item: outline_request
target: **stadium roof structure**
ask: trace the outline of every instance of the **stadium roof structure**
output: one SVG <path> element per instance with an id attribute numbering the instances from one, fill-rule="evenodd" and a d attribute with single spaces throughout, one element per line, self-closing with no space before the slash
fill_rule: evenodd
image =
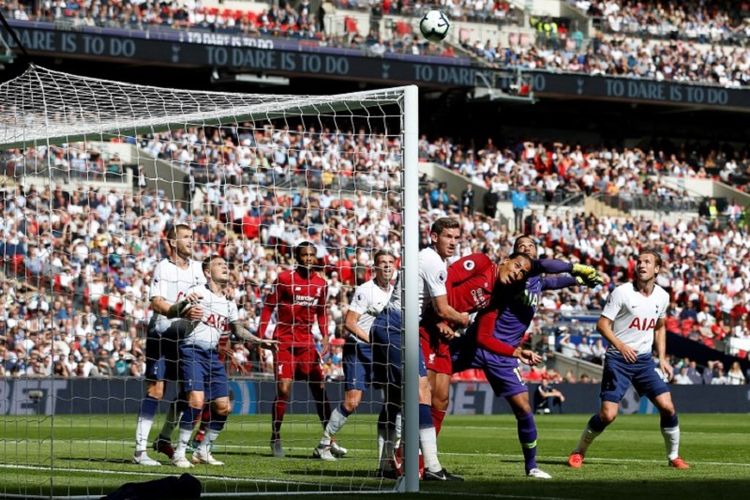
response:
<path id="1" fill-rule="evenodd" d="M 32 64 L 23 74 L 0 85 L 0 149 L 60 144 L 90 140 L 106 141 L 115 136 L 120 137 L 198 126 L 233 125 L 248 121 L 293 117 L 303 115 L 334 116 L 338 113 L 401 102 L 404 87 L 335 95 L 320 96 L 238 93 L 169 89 L 80 76 L 48 69 Z"/>

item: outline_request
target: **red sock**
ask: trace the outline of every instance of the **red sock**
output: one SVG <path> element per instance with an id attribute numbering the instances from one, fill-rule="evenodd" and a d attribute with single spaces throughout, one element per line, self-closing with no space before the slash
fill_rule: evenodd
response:
<path id="1" fill-rule="evenodd" d="M 431 406 L 431 414 L 433 422 L 435 428 L 436 436 L 439 435 L 442 425 L 442 423 L 446 415 L 446 411 L 438 410 Z"/>
<path id="2" fill-rule="evenodd" d="M 279 439 L 280 431 L 287 405 L 287 400 L 281 400 L 277 398 L 274 402 L 272 410 L 272 439 Z"/>
<path id="3" fill-rule="evenodd" d="M 211 419 L 211 409 L 210 404 L 205 404 L 200 419 L 201 420 L 199 429 L 202 431 L 206 430 Z"/>

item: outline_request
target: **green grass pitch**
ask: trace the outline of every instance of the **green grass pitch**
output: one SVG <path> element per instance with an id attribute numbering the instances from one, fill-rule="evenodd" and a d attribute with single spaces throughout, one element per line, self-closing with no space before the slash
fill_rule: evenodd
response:
<path id="1" fill-rule="evenodd" d="M 571 470 L 564 464 L 589 415 L 537 415 L 539 431 L 538 459 L 540 467 L 554 476 L 552 481 L 531 480 L 523 476 L 523 464 L 513 416 L 448 416 L 439 441 L 442 462 L 448 469 L 465 476 L 466 483 L 422 483 L 421 490 L 430 493 L 429 498 L 533 498 L 561 499 L 588 498 L 624 499 L 645 498 L 703 499 L 742 498 L 750 489 L 750 419 L 747 415 L 685 414 L 681 417 L 682 454 L 693 468 L 680 472 L 667 466 L 657 415 L 621 416 L 593 445 L 582 470 Z M 183 472 L 167 464 L 154 469 L 131 465 L 135 415 L 99 416 L 0 417 L 0 496 L 77 495 L 94 497 L 113 490 L 125 482 L 148 480 Z M 235 497 L 242 493 L 329 491 L 313 498 L 352 498 L 352 494 L 334 494 L 336 490 L 354 488 L 363 493 L 391 488 L 394 482 L 375 478 L 375 416 L 355 414 L 339 435 L 339 442 L 350 449 L 349 456 L 334 463 L 325 463 L 309 458 L 321 431 L 313 416 L 288 415 L 282 430 L 287 458 L 272 459 L 268 445 L 270 419 L 268 415 L 243 417 L 233 415 L 215 450 L 215 456 L 227 463 L 225 467 L 198 466 L 189 471 L 201 479 L 208 498 Z"/>

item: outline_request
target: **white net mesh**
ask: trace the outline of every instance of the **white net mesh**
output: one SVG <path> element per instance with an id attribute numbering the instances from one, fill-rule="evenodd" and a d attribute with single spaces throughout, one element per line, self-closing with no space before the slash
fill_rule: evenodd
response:
<path id="1" fill-rule="evenodd" d="M 326 336 L 331 348 L 320 360 L 303 358 L 293 378 L 321 370 L 331 411 L 339 407 L 344 397 L 344 321 L 355 287 L 374 277 L 373 255 L 385 248 L 401 259 L 404 150 L 403 88 L 324 97 L 180 91 L 85 78 L 33 66 L 19 78 L 0 85 L 0 250 L 2 287 L 0 291 L 0 376 L 5 377 L 0 394 L 0 494 L 21 496 L 78 495 L 101 496 L 128 482 L 156 479 L 185 472 L 152 447 L 166 418 L 168 402 L 175 399 L 177 384 L 169 380 L 147 435 L 147 455 L 162 467 L 133 463 L 138 415 L 144 416 L 144 377 L 147 366 L 150 286 L 157 263 L 180 252 L 166 240 L 169 229 L 180 223 L 192 228 L 192 258 L 198 262 L 217 253 L 230 265 L 226 297 L 237 305 L 239 319 L 249 332 L 260 335 L 262 312 L 281 275 L 294 270 L 293 250 L 302 240 L 311 242 L 317 258 L 317 275 L 324 281 L 322 320 L 294 320 L 295 343 L 311 342 L 318 353 Z M 323 435 L 317 404 L 305 381 L 293 383 L 280 430 L 284 458 L 273 458 L 270 442 L 279 368 L 270 351 L 230 339 L 222 356 L 232 411 L 211 452 L 223 465 L 199 464 L 188 470 L 202 481 L 205 492 L 216 494 L 391 489 L 394 483 L 377 476 L 376 415 L 380 408 L 378 392 L 366 385 L 360 406 L 338 433 L 337 442 L 349 452 L 334 462 L 311 458 Z M 270 337 L 284 328 L 279 305 L 265 333 Z M 207 395 L 221 379 L 210 374 L 203 392 Z M 176 377 L 185 384 L 185 369 L 179 366 Z M 170 438 L 177 447 L 180 422 Z"/>

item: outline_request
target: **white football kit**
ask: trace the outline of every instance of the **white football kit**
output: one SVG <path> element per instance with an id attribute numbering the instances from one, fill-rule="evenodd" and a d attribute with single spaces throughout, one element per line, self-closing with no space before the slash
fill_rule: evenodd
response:
<path id="1" fill-rule="evenodd" d="M 659 319 L 664 318 L 669 304 L 669 294 L 657 284 L 648 298 L 634 288 L 633 283 L 626 283 L 619 286 L 612 291 L 603 310 L 602 315 L 613 321 L 612 329 L 615 336 L 627 345 L 635 350 L 638 355 L 651 355 L 654 339 L 654 329 Z M 609 350 L 615 350 L 610 345 Z"/>
<path id="2" fill-rule="evenodd" d="M 149 291 L 149 301 L 156 297 L 160 297 L 172 304 L 177 302 L 187 295 L 187 290 L 193 286 L 206 284 L 206 279 L 200 262 L 190 259 L 188 269 L 181 269 L 168 259 L 164 259 L 159 262 L 154 270 Z M 149 327 L 154 333 L 162 333 L 181 318 L 170 318 L 154 312 Z"/>

